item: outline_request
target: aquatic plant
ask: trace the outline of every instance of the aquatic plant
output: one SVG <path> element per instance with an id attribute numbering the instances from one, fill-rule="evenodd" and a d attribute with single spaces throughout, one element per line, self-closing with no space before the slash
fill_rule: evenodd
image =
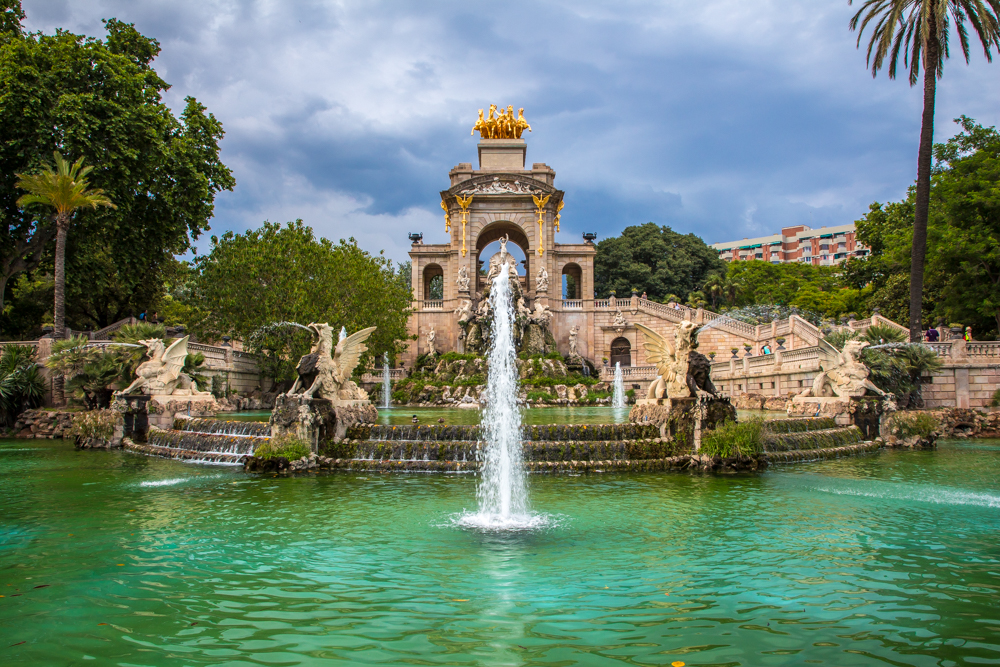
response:
<path id="1" fill-rule="evenodd" d="M 311 449 L 308 443 L 290 434 L 286 434 L 278 437 L 273 437 L 263 441 L 255 447 L 253 455 L 258 458 L 268 460 L 283 457 L 291 461 L 297 460 L 310 455 Z"/>
<path id="2" fill-rule="evenodd" d="M 765 426 L 764 420 L 759 417 L 752 417 L 742 422 L 726 421 L 714 430 L 707 430 L 702 433 L 701 445 L 699 453 L 711 456 L 718 456 L 722 458 L 747 458 L 759 455 L 763 452 L 763 437 Z"/>
<path id="3" fill-rule="evenodd" d="M 106 409 L 82 412 L 73 416 L 69 435 L 78 442 L 82 441 L 95 440 L 107 442 L 114 436 L 115 428 L 123 422 L 123 415 L 116 410 Z"/>
<path id="4" fill-rule="evenodd" d="M 890 421 L 892 434 L 905 438 L 916 436 L 923 438 L 929 437 L 931 433 L 937 430 L 939 426 L 938 421 L 934 416 L 926 413 L 912 413 L 898 412 L 893 414 Z"/>

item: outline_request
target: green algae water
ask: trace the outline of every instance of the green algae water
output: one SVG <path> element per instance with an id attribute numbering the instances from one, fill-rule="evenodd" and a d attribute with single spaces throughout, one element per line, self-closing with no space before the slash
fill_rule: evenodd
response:
<path id="1" fill-rule="evenodd" d="M 455 517 L 476 507 L 475 476 L 435 474 L 316 474 L 294 477 L 253 477 L 231 467 L 196 465 L 117 452 L 78 452 L 62 441 L 0 441 L 0 665 L 671 665 L 982 665 L 1000 663 L 1000 441 L 947 442 L 931 452 L 885 452 L 873 456 L 772 468 L 764 474 L 723 476 L 672 474 L 529 476 L 532 509 L 550 518 L 544 530 L 510 533 L 479 532 L 454 526 Z"/>

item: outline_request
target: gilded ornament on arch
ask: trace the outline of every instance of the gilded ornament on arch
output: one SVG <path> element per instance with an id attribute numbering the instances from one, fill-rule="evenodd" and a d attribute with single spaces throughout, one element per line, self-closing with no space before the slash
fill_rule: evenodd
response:
<path id="1" fill-rule="evenodd" d="M 484 118 L 484 110 L 479 108 L 479 116 L 470 134 L 479 131 L 481 139 L 520 139 L 524 130 L 531 132 L 531 127 L 524 118 L 523 108 L 519 108 L 516 118 L 512 105 L 508 105 L 506 110 L 495 104 L 491 104 L 488 111 L 488 115 Z"/>
<path id="2" fill-rule="evenodd" d="M 461 252 L 463 257 L 467 255 L 466 238 L 466 227 L 468 219 L 468 209 L 473 199 L 473 195 L 470 194 L 465 198 L 456 195 L 456 200 L 461 208 L 462 214 L 461 225 L 462 223 L 462 245 Z"/>
<path id="3" fill-rule="evenodd" d="M 440 203 L 442 210 L 443 208 L 446 225 L 446 233 L 450 231 L 450 225 L 451 223 L 449 210 L 444 200 L 443 199 Z"/>
<path id="4" fill-rule="evenodd" d="M 552 195 L 551 194 L 541 198 L 535 195 L 532 195 L 532 199 L 536 206 L 536 212 L 538 215 L 539 236 L 538 253 L 540 256 L 544 254 L 543 240 L 544 236 L 543 230 L 544 224 L 544 207 L 546 206 Z"/>

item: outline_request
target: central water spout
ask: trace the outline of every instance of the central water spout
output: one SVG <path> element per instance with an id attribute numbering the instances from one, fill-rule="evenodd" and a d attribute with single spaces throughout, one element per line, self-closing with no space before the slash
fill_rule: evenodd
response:
<path id="1" fill-rule="evenodd" d="M 515 315 L 512 299 L 512 288 L 508 271 L 502 269 L 492 281 L 489 302 L 493 316 L 490 345 L 487 358 L 488 374 L 485 392 L 485 407 L 482 414 L 481 425 L 485 446 L 480 456 L 483 464 L 477 495 L 479 507 L 478 515 L 465 517 L 465 523 L 485 528 L 500 529 L 526 527 L 533 524 L 528 512 L 528 497 L 521 442 L 521 414 L 517 401 L 519 381 L 514 340 Z"/>

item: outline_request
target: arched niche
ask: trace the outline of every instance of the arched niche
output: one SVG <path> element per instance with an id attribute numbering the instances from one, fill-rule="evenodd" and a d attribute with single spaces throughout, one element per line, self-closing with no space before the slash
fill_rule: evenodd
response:
<path id="1" fill-rule="evenodd" d="M 499 250 L 499 242 L 503 237 L 508 236 L 507 250 L 516 259 L 518 273 L 525 286 L 531 260 L 529 241 L 523 229 L 515 223 L 508 221 L 496 221 L 483 228 L 477 237 L 476 244 L 477 269 L 476 274 L 476 291 L 482 292 L 490 258 Z"/>
<path id="2" fill-rule="evenodd" d="M 422 285 L 423 283 L 423 300 L 439 300 L 443 299 L 444 287 L 444 272 L 441 266 L 437 264 L 428 264 L 423 270 Z"/>
<path id="3" fill-rule="evenodd" d="M 626 337 L 618 337 L 611 341 L 610 358 L 610 364 L 613 368 L 616 363 L 620 363 L 622 367 L 627 367 L 631 366 L 631 343 Z"/>
<path id="4" fill-rule="evenodd" d="M 568 263 L 563 266 L 561 282 L 563 299 L 572 300 L 582 299 L 582 269 L 577 263 Z"/>

